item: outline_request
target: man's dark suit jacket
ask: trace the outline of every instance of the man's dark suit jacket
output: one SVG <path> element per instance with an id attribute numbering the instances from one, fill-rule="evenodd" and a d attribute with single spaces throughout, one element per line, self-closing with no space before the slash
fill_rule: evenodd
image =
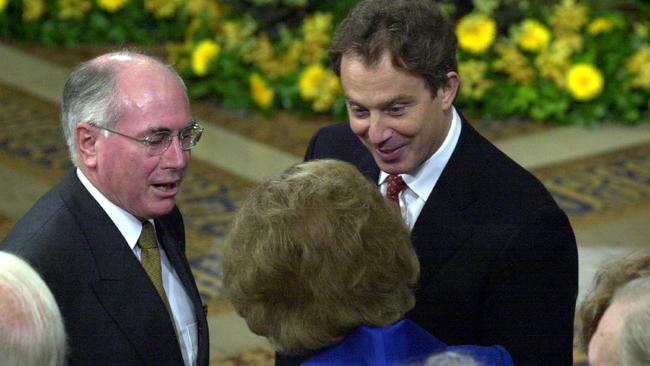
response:
<path id="1" fill-rule="evenodd" d="M 0 249 L 14 252 L 29 261 L 40 273 L 52 291 L 61 309 L 69 341 L 69 364 L 94 366 L 107 365 L 123 366 L 140 365 L 183 365 L 182 356 L 171 319 L 163 303 L 140 263 L 111 219 L 81 183 L 72 169 L 64 180 L 41 198 L 15 226 L 2 242 Z M 180 212 L 175 208 L 171 213 L 155 220 L 158 238 L 193 304 L 198 324 L 198 366 L 208 366 L 209 348 L 207 322 L 198 291 L 185 254 L 184 226 Z"/>
<path id="2" fill-rule="evenodd" d="M 421 262 L 421 273 L 416 294 L 416 307 L 406 315 L 446 344 L 502 345 L 509 351 L 516 365 L 557 366 L 572 364 L 573 321 L 578 285 L 577 249 L 574 235 L 566 216 L 540 182 L 479 134 L 463 119 L 462 130 L 457 146 L 412 229 L 412 241 Z M 379 170 L 371 155 L 346 123 L 325 127 L 312 137 L 304 159 L 333 158 L 353 163 L 371 181 L 378 182 Z M 293 363 L 279 357 L 277 365 L 287 365 Z"/>

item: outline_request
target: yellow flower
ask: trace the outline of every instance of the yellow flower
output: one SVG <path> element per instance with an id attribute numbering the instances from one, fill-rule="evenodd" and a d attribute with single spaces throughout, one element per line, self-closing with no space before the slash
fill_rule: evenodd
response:
<path id="1" fill-rule="evenodd" d="M 303 43 L 298 40 L 293 40 L 287 48 L 281 58 L 281 61 L 284 65 L 284 70 L 288 73 L 295 71 L 298 65 L 301 55 L 303 55 Z"/>
<path id="2" fill-rule="evenodd" d="M 267 82 L 257 73 L 253 73 L 249 78 L 249 85 L 250 93 L 254 102 L 259 106 L 264 109 L 266 109 L 272 106 L 275 94 L 274 90 L 270 88 Z"/>
<path id="3" fill-rule="evenodd" d="M 221 13 L 222 9 L 221 10 L 222 5 L 217 2 L 213 0 L 189 0 L 186 2 L 187 6 L 186 7 L 189 14 L 194 17 L 203 17 L 201 16 L 216 17 Z"/>
<path id="4" fill-rule="evenodd" d="M 246 62 L 254 63 L 270 78 L 275 79 L 294 71 L 297 66 L 298 59 L 296 53 L 297 50 L 299 56 L 300 49 L 295 49 L 301 44 L 294 42 L 288 45 L 283 54 L 278 55 L 280 50 L 275 48 L 267 34 L 262 33 L 256 37 L 252 48 L 244 53 L 243 57 Z"/>
<path id="5" fill-rule="evenodd" d="M 327 53 L 327 47 L 330 42 L 330 37 L 329 33 L 332 26 L 332 13 L 327 13 L 317 12 L 312 16 L 306 18 L 303 23 L 301 29 L 303 36 L 303 43 L 301 59 L 302 63 L 306 65 L 317 63 L 324 59 Z"/>
<path id="6" fill-rule="evenodd" d="M 3 12 L 9 1 L 10 0 L 0 0 L 0 12 Z"/>
<path id="7" fill-rule="evenodd" d="M 610 19 L 602 17 L 598 17 L 591 22 L 587 28 L 587 32 L 591 35 L 595 35 L 610 32 L 614 27 L 614 23 Z"/>
<path id="8" fill-rule="evenodd" d="M 27 22 L 31 22 L 39 20 L 45 11 L 45 4 L 43 0 L 23 0 L 23 11 L 22 15 L 23 21 Z"/>
<path id="9" fill-rule="evenodd" d="M 332 26 L 332 22 L 333 14 L 326 12 L 315 12 L 314 14 L 306 18 L 303 22 L 302 27 L 302 31 L 305 33 L 310 33 L 314 32 L 317 33 L 325 33 L 329 32 Z"/>
<path id="10" fill-rule="evenodd" d="M 561 4 L 555 5 L 552 9 L 552 13 L 548 20 L 548 24 L 550 24 L 555 35 L 565 35 L 568 33 L 573 33 L 578 31 L 588 20 L 588 7 L 583 4 L 576 4 L 574 0 L 563 0 Z"/>
<path id="11" fill-rule="evenodd" d="M 530 85 L 535 79 L 535 71 L 529 61 L 513 43 L 509 42 L 505 42 L 496 44 L 495 51 L 500 57 L 494 62 L 493 66 L 494 70 L 506 73 L 511 79 L 517 83 L 525 85 Z"/>
<path id="12" fill-rule="evenodd" d="M 496 34 L 496 23 L 493 19 L 486 15 L 481 13 L 471 13 L 461 18 L 456 28 L 456 32 L 460 48 L 473 54 L 481 54 L 487 51 L 494 41 Z"/>
<path id="13" fill-rule="evenodd" d="M 330 109 L 340 94 L 340 85 L 337 77 L 332 71 L 324 68 L 322 64 L 312 64 L 301 73 L 299 81 L 299 91 L 302 99 L 308 101 L 312 101 L 312 109 L 317 112 L 324 112 Z"/>
<path id="14" fill-rule="evenodd" d="M 577 33 L 573 33 L 569 34 L 565 34 L 556 38 L 555 42 L 555 47 L 562 50 L 563 52 L 567 52 L 571 54 L 581 51 L 583 44 L 583 39 L 581 35 Z"/>
<path id="15" fill-rule="evenodd" d="M 595 98 L 602 92 L 604 81 L 602 73 L 597 68 L 590 64 L 582 63 L 571 66 L 567 75 L 567 88 L 574 99 L 578 101 L 588 101 Z"/>
<path id="16" fill-rule="evenodd" d="M 626 70 L 635 76 L 634 77 L 629 84 L 633 87 L 645 89 L 650 89 L 650 46 L 643 46 L 627 59 L 625 63 Z"/>
<path id="17" fill-rule="evenodd" d="M 99 7 L 105 10 L 110 13 L 114 13 L 121 9 L 125 6 L 128 1 L 129 0 L 98 0 L 98 3 Z"/>
<path id="18" fill-rule="evenodd" d="M 223 40 L 223 44 L 225 49 L 230 50 L 244 43 L 244 40 L 249 36 L 248 32 L 244 28 L 245 23 L 241 20 L 227 20 L 220 23 L 219 33 Z"/>
<path id="19" fill-rule="evenodd" d="M 337 76 L 332 72 L 328 70 L 323 76 L 321 87 L 320 86 L 321 91 L 318 96 L 314 100 L 312 106 L 313 110 L 317 112 L 325 112 L 331 109 L 334 104 L 338 98 L 341 94 L 341 89 L 339 81 Z"/>
<path id="20" fill-rule="evenodd" d="M 533 52 L 536 52 L 548 45 L 551 37 L 550 31 L 542 24 L 535 20 L 531 19 L 527 19 L 523 21 L 517 33 L 517 42 L 522 49 Z"/>
<path id="21" fill-rule="evenodd" d="M 57 0 L 58 9 L 59 9 L 58 15 L 60 19 L 68 20 L 72 19 L 77 20 L 82 19 L 87 12 L 91 9 L 92 3 L 88 0 Z"/>
<path id="22" fill-rule="evenodd" d="M 161 19 L 167 19 L 172 17 L 175 15 L 176 11 L 182 0 L 144 0 L 144 7 L 146 11 L 154 15 L 154 17 Z"/>
<path id="23" fill-rule="evenodd" d="M 299 80 L 299 90 L 301 97 L 305 100 L 313 100 L 318 94 L 319 89 L 318 88 L 319 84 L 321 81 L 325 72 L 325 68 L 320 64 L 312 64 L 305 69 L 302 73 Z"/>
<path id="24" fill-rule="evenodd" d="M 568 47 L 564 39 L 560 39 L 551 43 L 550 46 L 542 50 L 536 58 L 535 63 L 540 75 L 551 80 L 559 87 L 564 89 L 566 82 L 566 74 L 571 66 L 570 57 L 572 53 L 572 49 Z"/>
<path id="25" fill-rule="evenodd" d="M 243 56 L 244 61 L 251 63 L 255 63 L 259 65 L 264 62 L 272 59 L 274 55 L 274 49 L 272 44 L 267 34 L 262 32 L 255 38 L 253 46 Z"/>
<path id="26" fill-rule="evenodd" d="M 461 84 L 461 93 L 466 96 L 473 99 L 478 99 L 482 98 L 486 90 L 493 85 L 493 82 L 485 78 L 485 74 L 488 69 L 487 63 L 483 61 L 472 60 L 459 63 L 459 73 L 463 76 L 463 81 Z"/>
<path id="27" fill-rule="evenodd" d="M 191 56 L 192 62 L 192 69 L 196 76 L 205 76 L 209 70 L 211 64 L 218 56 L 220 52 L 220 46 L 215 42 L 209 39 L 205 39 L 198 44 L 194 49 Z"/>

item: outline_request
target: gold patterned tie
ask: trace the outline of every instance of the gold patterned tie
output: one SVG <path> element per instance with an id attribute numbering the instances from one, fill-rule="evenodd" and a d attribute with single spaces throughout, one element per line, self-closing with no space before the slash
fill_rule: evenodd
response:
<path id="1" fill-rule="evenodd" d="M 160 255 L 157 240 L 153 226 L 149 221 L 143 222 L 142 231 L 138 240 L 141 250 L 141 264 L 145 270 L 153 284 L 171 316 L 171 309 L 165 292 L 163 287 Z"/>

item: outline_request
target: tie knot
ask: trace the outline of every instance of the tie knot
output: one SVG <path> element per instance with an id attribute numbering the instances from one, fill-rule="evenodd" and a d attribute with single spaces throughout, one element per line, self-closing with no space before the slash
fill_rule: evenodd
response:
<path id="1" fill-rule="evenodd" d="M 387 179 L 388 184 L 387 187 L 387 197 L 399 207 L 399 193 L 404 189 L 406 185 L 402 177 L 398 175 L 389 175 Z"/>
<path id="2" fill-rule="evenodd" d="M 153 226 L 149 221 L 144 221 L 142 227 L 142 231 L 139 240 L 139 244 L 142 249 L 152 249 L 157 248 L 158 244 Z"/>

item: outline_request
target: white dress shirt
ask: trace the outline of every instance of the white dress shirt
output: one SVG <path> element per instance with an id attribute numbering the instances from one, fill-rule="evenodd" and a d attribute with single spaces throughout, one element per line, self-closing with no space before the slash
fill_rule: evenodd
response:
<path id="1" fill-rule="evenodd" d="M 456 109 L 452 107 L 452 119 L 448 133 L 440 147 L 435 153 L 421 164 L 420 167 L 413 172 L 400 174 L 407 186 L 399 194 L 400 207 L 402 216 L 409 227 L 412 230 L 416 221 L 426 202 L 441 175 L 457 145 L 461 130 L 462 125 Z M 386 196 L 388 172 L 380 171 L 378 182 L 379 187 L 382 194 Z"/>
<path id="2" fill-rule="evenodd" d="M 193 366 L 197 365 L 198 345 L 198 324 L 193 309 L 193 305 L 175 270 L 172 266 L 163 248 L 159 245 L 161 264 L 163 287 L 167 296 L 176 327 L 177 335 L 183 358 L 186 366 Z M 77 175 L 83 185 L 104 210 L 116 226 L 123 236 L 136 257 L 140 260 L 141 249 L 137 244 L 142 228 L 141 221 L 125 210 L 113 203 L 107 198 L 88 180 L 80 169 L 76 169 Z M 152 224 L 155 228 L 154 220 L 149 220 Z"/>

